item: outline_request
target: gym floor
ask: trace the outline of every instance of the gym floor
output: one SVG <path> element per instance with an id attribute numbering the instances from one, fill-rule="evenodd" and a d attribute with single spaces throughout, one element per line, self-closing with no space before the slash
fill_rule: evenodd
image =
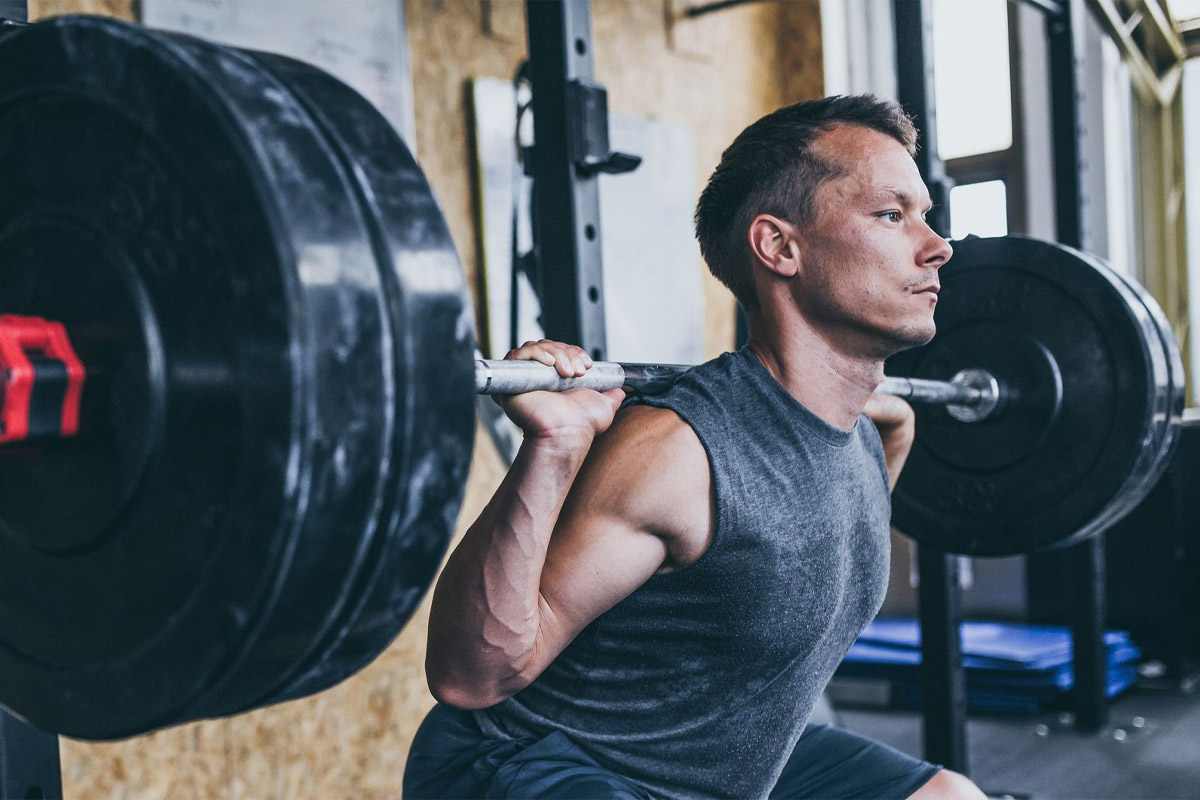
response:
<path id="1" fill-rule="evenodd" d="M 1053 713 L 1040 716 L 972 716 L 968 723 L 968 754 L 971 778 L 990 796 L 1058 800 L 1074 798 L 1136 800 L 1173 800 L 1200 797 L 1200 691 L 1194 684 L 1189 692 L 1176 683 L 1161 687 L 1138 686 L 1114 702 L 1107 727 L 1095 734 L 1076 733 L 1067 714 Z M 868 711 L 839 708 L 836 715 L 841 726 L 887 743 L 912 755 L 921 755 L 921 718 L 918 713 Z"/>

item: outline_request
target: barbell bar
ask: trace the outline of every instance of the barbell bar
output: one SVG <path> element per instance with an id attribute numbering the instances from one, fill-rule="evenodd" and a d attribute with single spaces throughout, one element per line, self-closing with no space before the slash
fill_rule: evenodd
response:
<path id="1" fill-rule="evenodd" d="M 595 361 L 583 376 L 563 378 L 553 366 L 530 360 L 500 360 L 476 358 L 474 368 L 476 393 L 493 395 L 514 395 L 536 391 L 564 391 L 580 388 L 604 391 L 621 387 L 633 392 L 656 393 L 664 391 L 688 370 L 688 366 Z M 917 403 L 945 406 L 948 413 L 963 422 L 977 422 L 988 418 L 1003 406 L 1004 394 L 999 381 L 985 370 L 970 368 L 960 371 L 948 381 L 888 376 L 875 391 L 892 395 Z"/>

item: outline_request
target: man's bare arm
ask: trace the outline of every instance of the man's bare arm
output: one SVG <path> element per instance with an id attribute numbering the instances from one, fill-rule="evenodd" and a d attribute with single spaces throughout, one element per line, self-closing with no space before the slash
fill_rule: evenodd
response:
<path id="1" fill-rule="evenodd" d="M 701 552 L 710 517 L 707 457 L 691 429 L 671 412 L 636 407 L 622 413 L 610 431 L 595 442 L 558 446 L 561 442 L 527 437 L 517 460 L 491 502 L 452 555 L 434 593 L 426 668 L 431 689 L 439 700 L 465 709 L 492 706 L 531 683 L 589 621 L 623 599 L 663 566 L 691 560 Z"/>
<path id="2" fill-rule="evenodd" d="M 465 708 L 486 707 L 503 699 L 504 689 L 527 665 L 537 645 L 543 608 L 540 592 L 541 576 L 549 541 L 565 498 L 585 457 L 587 446 L 556 447 L 527 439 L 500 488 L 449 559 L 433 595 L 426 667 L 431 690 L 440 701 Z"/>

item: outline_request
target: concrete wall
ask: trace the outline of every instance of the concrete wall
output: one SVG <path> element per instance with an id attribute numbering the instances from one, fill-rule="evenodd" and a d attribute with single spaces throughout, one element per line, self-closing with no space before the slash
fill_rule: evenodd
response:
<path id="1" fill-rule="evenodd" d="M 392 647 L 363 673 L 318 696 L 222 720 L 187 725 L 117 743 L 62 742 L 64 790 L 70 798 L 261 798 L 399 797 L 404 760 L 415 728 L 433 702 L 426 689 L 422 669 L 427 608 L 423 606 Z M 596 76 L 608 86 L 611 109 L 688 126 L 696 137 L 696 185 L 703 185 L 725 145 L 748 123 L 782 104 L 819 95 L 823 86 L 819 4 L 814 0 L 753 3 L 688 21 L 677 16 L 688 0 L 596 0 L 594 14 Z M 466 81 L 474 75 L 511 76 L 526 53 L 523 4 L 509 0 L 410 0 L 406 9 L 412 50 L 418 151 L 431 184 L 442 205 L 472 286 L 478 261 L 466 101 Z M 502 478 L 505 469 L 485 435 L 480 434 L 459 531 L 474 518 Z M 714 280 L 706 278 L 706 350 L 711 356 L 732 346 L 734 335 L 733 298 Z M 133 0 L 32 0 L 31 19 L 62 13 L 103 13 L 131 19 L 135 11 Z"/>

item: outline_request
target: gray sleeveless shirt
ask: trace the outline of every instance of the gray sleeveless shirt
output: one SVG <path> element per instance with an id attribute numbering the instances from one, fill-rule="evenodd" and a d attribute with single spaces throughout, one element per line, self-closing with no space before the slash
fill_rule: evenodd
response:
<path id="1" fill-rule="evenodd" d="M 511 699 L 475 715 L 487 735 L 511 739 L 562 731 L 601 764 L 645 787 L 652 795 L 674 798 L 766 798 L 800 735 L 814 703 L 855 637 L 877 612 L 886 588 L 890 505 L 885 462 L 878 432 L 864 415 L 848 433 L 830 426 L 803 407 L 773 379 L 751 351 L 743 348 L 690 370 L 665 395 L 632 397 L 630 401 L 673 410 L 692 427 L 708 453 L 715 495 L 716 525 L 713 544 L 698 561 L 678 571 L 657 575 L 582 631 L 541 676 Z"/>

